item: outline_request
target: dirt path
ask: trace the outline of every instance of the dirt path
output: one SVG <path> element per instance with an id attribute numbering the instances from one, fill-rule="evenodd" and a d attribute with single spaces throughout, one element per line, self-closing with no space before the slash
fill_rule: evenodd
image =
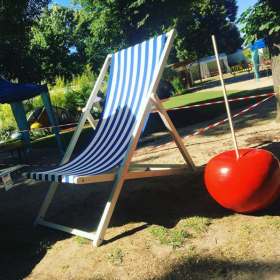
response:
<path id="1" fill-rule="evenodd" d="M 279 199 L 268 208 L 250 215 L 237 214 L 222 207 L 212 199 L 205 188 L 203 174 L 196 174 L 134 180 L 125 183 L 105 238 L 104 245 L 96 249 L 87 240 L 41 226 L 34 228 L 33 223 L 49 185 L 48 183 L 25 180 L 18 175 L 14 176 L 15 187 L 6 193 L 2 186 L 0 192 L 0 272 L 0 279 L 82 279 L 105 280 L 120 279 L 124 280 L 139 279 L 165 280 L 170 279 L 280 279 L 280 203 Z M 98 221 L 98 216 L 108 196 L 111 186 L 108 182 L 91 186 L 70 186 L 62 184 L 55 197 L 46 218 L 61 224 L 86 230 L 93 231 Z M 239 148 L 252 147 L 266 149 L 280 158 L 280 126 L 274 122 L 276 115 L 275 99 L 270 100 L 234 120 Z M 184 142 L 196 165 L 205 165 L 214 155 L 233 148 L 229 127 L 226 123 L 189 139 Z M 182 158 L 173 144 L 136 157 L 132 161 L 139 163 L 149 162 L 156 163 L 184 163 Z M 45 164 L 58 162 L 60 157 L 56 148 L 35 151 L 28 156 L 30 164 Z M 139 147 L 150 147 L 171 141 L 167 133 L 158 133 L 142 140 Z M 178 130 L 181 136 L 187 135 L 218 121 L 213 120 Z M 184 233 L 180 245 L 176 245 L 182 232 Z M 7 154 L 3 161 L 12 161 Z"/>
<path id="2" fill-rule="evenodd" d="M 224 79 L 225 84 L 227 90 L 249 90 L 263 88 L 268 88 L 272 86 L 273 84 L 272 77 L 271 75 L 267 77 L 261 77 L 259 78 L 259 82 L 256 82 L 255 78 L 253 73 L 248 74 L 236 75 L 235 77 L 231 75 L 226 75 Z M 209 83 L 203 84 L 198 83 L 193 89 L 195 92 L 210 91 L 221 91 L 221 85 L 220 80 L 216 80 Z"/>

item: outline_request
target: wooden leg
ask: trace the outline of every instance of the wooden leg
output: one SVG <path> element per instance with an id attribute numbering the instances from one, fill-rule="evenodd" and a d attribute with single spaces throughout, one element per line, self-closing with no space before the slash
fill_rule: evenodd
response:
<path id="1" fill-rule="evenodd" d="M 159 114 L 168 130 L 177 146 L 186 162 L 187 163 L 189 168 L 193 171 L 195 171 L 195 165 L 192 159 L 182 141 L 177 131 L 169 117 L 164 108 L 162 105 L 160 100 L 156 94 L 153 94 L 153 102 Z"/>
<path id="2" fill-rule="evenodd" d="M 53 197 L 57 188 L 59 183 L 55 182 L 53 182 L 50 187 L 48 192 L 41 207 L 34 224 L 36 226 L 38 220 L 43 220 L 46 213 Z"/>
<path id="3" fill-rule="evenodd" d="M 93 243 L 94 246 L 98 246 L 103 242 L 104 236 L 109 224 L 111 218 L 118 198 L 123 185 L 124 179 L 120 177 L 115 182 L 109 198 L 107 202 L 100 221 L 94 238 Z"/>

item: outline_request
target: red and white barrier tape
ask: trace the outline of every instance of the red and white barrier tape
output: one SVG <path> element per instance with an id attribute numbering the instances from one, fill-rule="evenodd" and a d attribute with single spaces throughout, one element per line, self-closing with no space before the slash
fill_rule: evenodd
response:
<path id="1" fill-rule="evenodd" d="M 246 112 L 263 103 L 274 96 L 275 96 L 275 94 L 263 94 L 265 95 L 260 95 L 257 97 L 262 96 L 266 96 L 268 95 L 268 97 L 247 108 L 232 116 L 232 119 Z M 229 119 L 227 118 L 225 119 L 220 121 L 196 132 L 191 134 L 187 136 L 181 137 L 182 141 L 188 138 L 192 137 L 201 133 L 207 130 L 209 130 L 227 121 Z M 174 143 L 176 141 L 172 141 L 161 145 L 137 151 L 134 152 L 134 155 L 141 155 L 144 153 L 160 148 L 165 147 Z M 33 164 L 24 164 L 24 166 L 35 167 L 50 167 L 59 166 L 59 162 L 54 164 L 39 165 Z M 0 164 L 0 166 L 14 166 L 19 164 Z"/>
<path id="2" fill-rule="evenodd" d="M 184 137 L 181 137 L 181 140 L 184 140 L 191 137 L 199 134 L 207 130 L 209 130 L 227 121 L 229 119 L 227 118 L 225 119 L 220 121 L 207 127 L 189 135 Z M 140 155 L 147 152 L 160 148 L 173 144 L 176 141 L 172 141 L 161 145 L 137 151 L 135 151 L 134 155 Z M 274 96 L 274 94 L 262 100 L 242 111 L 232 116 L 232 118 L 234 118 L 252 109 L 257 106 L 266 101 Z"/>
<path id="3" fill-rule="evenodd" d="M 221 103 L 225 103 L 225 101 L 223 100 L 219 101 L 216 101 L 205 103 L 198 104 L 194 105 L 190 105 L 181 107 L 177 107 L 168 109 L 165 110 L 168 111 L 179 110 L 184 109 L 198 107 L 210 105 L 220 104 Z M 269 93 L 267 94 L 263 94 L 251 96 L 244 97 L 238 98 L 229 99 L 228 101 L 230 102 L 244 100 L 256 98 L 267 96 L 274 96 L 274 94 L 273 93 Z M 155 113 L 158 111 L 151 111 L 151 113 Z"/>
<path id="4" fill-rule="evenodd" d="M 59 125 L 55 126 L 43 127 L 39 127 L 35 129 L 16 131 L 18 133 L 27 132 L 36 131 L 34 132 L 46 129 L 55 128 L 67 126 L 76 125 L 79 123 L 70 123 L 68 124 Z"/>
<path id="5" fill-rule="evenodd" d="M 207 103 L 203 103 L 194 105 L 190 105 L 186 106 L 173 108 L 167 109 L 165 110 L 168 111 L 177 110 L 191 108 L 209 105 L 219 104 L 220 103 L 224 103 L 225 101 L 223 100 L 221 101 L 216 101 Z M 76 125 L 79 123 L 68 123 L 70 124 L 65 124 L 54 126 L 45 127 L 37 128 L 33 130 L 24 130 L 12 132 L 13 133 L 18 133 L 34 131 L 38 131 L 46 129 L 62 127 L 74 125 Z M 229 102 L 236 101 L 244 100 L 249 99 L 258 98 L 260 97 L 274 95 L 273 93 L 267 93 L 269 94 L 265 94 L 250 96 L 245 97 L 230 99 L 228 100 Z M 153 113 L 158 112 L 152 110 L 151 113 Z"/>

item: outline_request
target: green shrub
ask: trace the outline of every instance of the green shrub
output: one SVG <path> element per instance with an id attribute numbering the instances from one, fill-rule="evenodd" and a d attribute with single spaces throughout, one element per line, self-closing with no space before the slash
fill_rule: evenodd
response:
<path id="1" fill-rule="evenodd" d="M 12 126 L 14 132 L 14 130 L 17 130 L 17 125 L 11 108 L 10 104 L 0 104 L 0 127 L 4 128 L 7 127 L 9 131 Z"/>
<path id="2" fill-rule="evenodd" d="M 0 128 L 0 139 L 1 141 L 10 139 L 11 137 L 12 131 L 13 133 L 16 129 L 16 127 L 12 126 L 8 126 Z"/>
<path id="3" fill-rule="evenodd" d="M 171 83 L 175 89 L 177 93 L 179 91 L 180 91 L 184 89 L 184 87 L 181 82 L 179 77 L 174 78 L 171 82 Z"/>
<path id="4" fill-rule="evenodd" d="M 179 72 L 174 70 L 170 68 L 165 68 L 163 72 L 162 77 L 161 76 L 162 80 L 164 80 L 170 82 L 176 78 L 179 78 L 180 76 Z"/>

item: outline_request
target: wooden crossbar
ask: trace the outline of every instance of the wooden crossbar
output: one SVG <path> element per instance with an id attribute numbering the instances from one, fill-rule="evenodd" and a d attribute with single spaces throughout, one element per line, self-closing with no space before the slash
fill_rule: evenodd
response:
<path id="1" fill-rule="evenodd" d="M 129 172 L 125 174 L 124 179 L 128 180 L 131 179 L 137 179 L 161 176 L 176 175 L 188 173 L 193 173 L 193 170 L 190 170 L 186 164 L 182 165 L 168 165 L 160 164 L 162 165 L 153 164 L 149 165 L 142 164 L 140 165 L 133 165 L 129 168 Z M 84 184 L 102 182 L 114 181 L 119 171 L 119 168 L 114 168 L 112 173 L 91 176 L 87 176 L 77 177 L 75 184 Z M 201 166 L 202 167 L 196 167 L 195 171 L 202 172 L 204 171 L 205 167 Z"/>
<path id="2" fill-rule="evenodd" d="M 87 239 L 94 240 L 95 238 L 95 234 L 94 234 L 80 230 L 64 226 L 54 223 L 43 220 L 37 220 L 37 224 L 39 224 L 45 226 L 62 231 L 75 235 L 87 238 Z"/>

